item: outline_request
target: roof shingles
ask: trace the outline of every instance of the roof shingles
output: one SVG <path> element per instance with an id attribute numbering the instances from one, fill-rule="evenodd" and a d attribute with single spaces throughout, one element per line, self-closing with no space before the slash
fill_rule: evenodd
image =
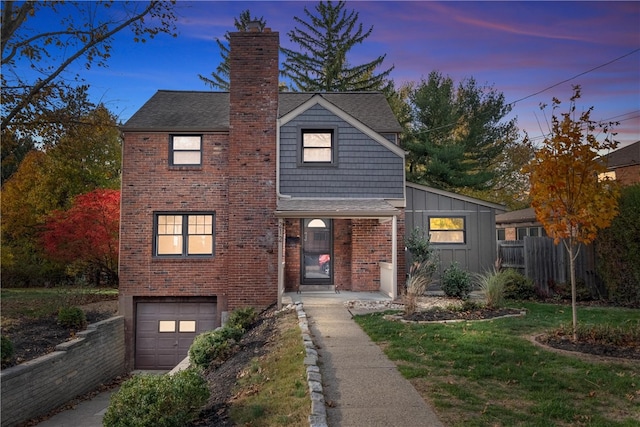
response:
<path id="1" fill-rule="evenodd" d="M 158 90 L 126 123 L 122 129 L 126 131 L 171 131 L 175 132 L 202 131 L 229 131 L 229 92 L 193 91 L 178 91 Z M 382 92 L 357 92 L 323 93 L 281 92 L 279 96 L 279 117 L 285 115 L 304 103 L 315 95 L 320 95 L 325 99 L 375 131 L 381 133 L 398 133 L 402 131 Z"/>

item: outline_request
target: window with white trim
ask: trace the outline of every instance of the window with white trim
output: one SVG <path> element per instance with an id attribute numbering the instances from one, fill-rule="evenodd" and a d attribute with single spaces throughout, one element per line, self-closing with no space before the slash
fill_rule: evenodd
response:
<path id="1" fill-rule="evenodd" d="M 174 135 L 171 137 L 170 152 L 170 164 L 173 166 L 201 166 L 202 162 L 202 135 Z"/>
<path id="2" fill-rule="evenodd" d="M 155 215 L 155 224 L 154 255 L 160 257 L 181 257 L 204 256 L 213 256 L 214 252 L 214 213 L 191 213 L 187 214 L 175 213 L 159 213 Z"/>
<path id="3" fill-rule="evenodd" d="M 466 243 L 465 222 L 465 217 L 429 217 L 429 230 L 430 242 L 436 244 L 462 244 Z"/>
<path id="4" fill-rule="evenodd" d="M 335 146 L 334 135 L 334 129 L 302 129 L 302 163 L 309 164 L 314 164 L 333 163 Z"/>

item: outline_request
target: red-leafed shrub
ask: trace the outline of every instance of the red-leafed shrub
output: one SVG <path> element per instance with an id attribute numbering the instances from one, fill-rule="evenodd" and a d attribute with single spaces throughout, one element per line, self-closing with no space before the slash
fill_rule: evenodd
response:
<path id="1" fill-rule="evenodd" d="M 67 264 L 71 270 L 84 273 L 90 273 L 89 281 L 99 284 L 105 281 L 109 284 L 117 284 L 119 233 L 120 201 L 120 194 L 119 190 L 98 189 L 76 197 L 71 208 L 65 211 L 55 211 L 50 214 L 46 222 L 42 237 L 42 243 L 48 257 L 53 260 Z"/>

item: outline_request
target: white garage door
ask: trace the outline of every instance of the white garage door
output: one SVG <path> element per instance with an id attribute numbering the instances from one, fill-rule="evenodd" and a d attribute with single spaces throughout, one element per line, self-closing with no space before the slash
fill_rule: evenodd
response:
<path id="1" fill-rule="evenodd" d="M 137 302 L 136 307 L 136 344 L 135 365 L 136 369 L 172 369 L 188 355 L 188 350 L 196 335 L 216 327 L 216 303 L 212 302 Z"/>

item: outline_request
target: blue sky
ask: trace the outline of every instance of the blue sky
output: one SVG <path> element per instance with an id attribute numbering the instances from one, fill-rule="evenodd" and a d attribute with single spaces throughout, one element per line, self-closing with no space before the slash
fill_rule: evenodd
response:
<path id="1" fill-rule="evenodd" d="M 549 109 L 544 115 L 539 108 L 540 103 L 550 104 L 553 97 L 558 97 L 567 106 L 574 84 L 581 84 L 583 96 L 578 103 L 579 111 L 594 106 L 592 118 L 598 120 L 620 120 L 617 139 L 624 145 L 640 140 L 640 2 L 511 2 L 349 1 L 346 9 L 355 9 L 365 27 L 374 26 L 372 35 L 351 52 L 349 59 L 354 64 L 367 62 L 386 52 L 385 67 L 396 65 L 391 77 L 398 84 L 419 80 L 435 69 L 457 81 L 473 76 L 479 84 L 488 84 L 504 94 L 508 103 L 517 101 L 509 118 L 517 117 L 519 129 L 526 131 L 536 142 L 548 129 Z M 220 57 L 215 40 L 224 36 L 225 31 L 233 31 L 233 19 L 248 8 L 253 16 L 263 17 L 271 29 L 279 32 L 281 46 L 296 48 L 286 35 L 295 25 L 294 16 L 304 17 L 303 7 L 313 10 L 317 2 L 288 2 L 268 1 L 246 2 L 178 1 L 177 8 L 179 37 L 175 38 L 163 35 L 144 44 L 133 43 L 129 31 L 118 35 L 108 68 L 93 67 L 80 73 L 91 86 L 92 100 L 103 102 L 124 122 L 159 89 L 186 90 L 208 90 L 197 74 L 209 75 L 219 63 Z"/>

